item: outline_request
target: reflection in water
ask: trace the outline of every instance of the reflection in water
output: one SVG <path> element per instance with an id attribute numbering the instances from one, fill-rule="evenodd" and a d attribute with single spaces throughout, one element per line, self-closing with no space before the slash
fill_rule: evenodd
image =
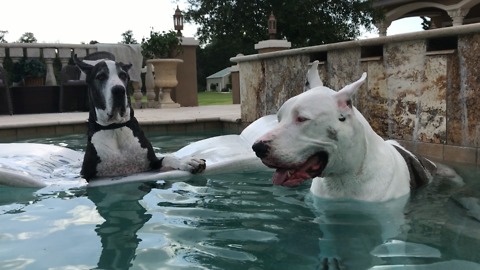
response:
<path id="1" fill-rule="evenodd" d="M 103 187 L 96 187 L 87 189 L 88 198 L 95 203 L 98 213 L 106 220 L 96 228 L 97 235 L 101 238 L 102 247 L 102 251 L 97 265 L 98 269 L 128 269 L 132 264 L 138 245 L 141 240 L 138 238 L 137 233 L 151 217 L 147 212 L 140 202 L 143 198 L 152 188 L 155 184 L 142 183 L 144 184 L 133 183 L 124 185 L 114 185 Z"/>
<path id="2" fill-rule="evenodd" d="M 374 270 L 395 269 L 479 269 L 480 222 L 477 218 L 480 212 L 480 183 L 470 184 L 461 189 L 432 185 L 411 195 L 405 207 L 398 201 L 375 203 L 323 200 L 312 196 L 308 191 L 308 184 L 295 189 L 273 186 L 267 180 L 272 176 L 270 171 L 260 174 L 230 174 L 215 178 L 195 178 L 188 182 L 176 182 L 157 189 L 156 185 L 126 184 L 57 192 L 53 186 L 50 190 L 33 191 L 0 188 L 0 269 L 226 269 L 230 270 L 259 269 L 289 270 L 293 269 L 312 270 L 322 269 L 322 259 L 336 257 L 348 269 L 370 269 Z M 480 179 L 475 175 L 464 179 Z"/>
<path id="3" fill-rule="evenodd" d="M 315 220 L 319 225 L 322 235 L 319 240 L 321 260 L 325 263 L 335 264 L 334 259 L 340 259 L 341 263 L 349 269 L 367 269 L 381 260 L 370 252 L 375 248 L 388 240 L 398 237 L 401 233 L 402 226 L 405 224 L 405 217 L 403 211 L 409 196 L 381 203 L 367 202 L 363 202 L 348 200 L 334 200 L 322 199 L 310 194 L 307 197 L 307 203 L 311 205 L 312 210 L 317 218 Z"/>

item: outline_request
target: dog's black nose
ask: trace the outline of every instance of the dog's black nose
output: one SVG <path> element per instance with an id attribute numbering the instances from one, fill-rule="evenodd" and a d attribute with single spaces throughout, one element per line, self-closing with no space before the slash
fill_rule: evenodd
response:
<path id="1" fill-rule="evenodd" d="M 126 91 L 125 87 L 118 85 L 116 86 L 114 86 L 111 90 L 113 96 L 116 97 L 121 97 L 125 96 L 126 92 Z"/>
<path id="2" fill-rule="evenodd" d="M 263 141 L 258 141 L 254 143 L 252 147 L 253 151 L 255 152 L 257 157 L 262 158 L 266 157 L 268 153 L 269 149 L 269 146 Z"/>

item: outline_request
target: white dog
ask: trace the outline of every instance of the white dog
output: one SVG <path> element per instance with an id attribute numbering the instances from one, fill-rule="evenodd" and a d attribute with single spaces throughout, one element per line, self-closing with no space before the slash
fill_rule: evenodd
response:
<path id="1" fill-rule="evenodd" d="M 403 212 L 411 191 L 430 182 L 437 168 L 435 164 L 424 158 L 416 156 L 402 147 L 396 141 L 386 141 L 376 134 L 363 116 L 352 104 L 352 97 L 366 80 L 366 72 L 360 79 L 337 92 L 324 86 L 319 77 L 317 68 L 318 62 L 314 62 L 307 74 L 306 92 L 287 100 L 277 113 L 278 123 L 272 130 L 259 138 L 252 147 L 256 154 L 264 164 L 277 170 L 273 176 L 273 184 L 285 186 L 296 186 L 313 177 L 311 192 L 306 201 L 314 213 L 322 234 L 319 240 L 321 262 L 318 269 L 341 269 L 343 265 L 351 269 L 367 269 L 378 264 L 389 256 L 389 262 L 397 266 L 415 265 L 417 261 L 408 259 L 413 257 L 437 258 L 440 252 L 434 248 L 406 241 L 404 228 L 405 216 Z M 461 184 L 461 178 L 452 170 L 445 166 L 438 166 L 441 176 Z"/>
<path id="2" fill-rule="evenodd" d="M 286 101 L 278 112 L 278 126 L 257 140 L 252 148 L 266 166 L 277 169 L 272 179 L 275 185 L 295 186 L 313 177 L 311 191 L 314 195 L 324 198 L 342 198 L 366 201 L 384 201 L 400 197 L 409 193 L 411 188 L 421 186 L 429 182 L 436 168 L 435 164 L 423 158 L 417 157 L 393 141 L 386 141 L 376 134 L 363 116 L 352 104 L 351 99 L 368 77 L 364 72 L 360 79 L 337 92 L 322 85 L 316 70 L 316 62 L 312 67 L 315 71 L 309 72 L 307 85 L 313 88 Z"/>

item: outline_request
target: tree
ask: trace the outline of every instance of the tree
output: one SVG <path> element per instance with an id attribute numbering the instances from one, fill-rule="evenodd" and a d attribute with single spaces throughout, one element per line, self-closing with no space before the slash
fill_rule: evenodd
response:
<path id="1" fill-rule="evenodd" d="M 198 24 L 197 34 L 201 42 L 206 45 L 199 50 L 197 61 L 197 77 L 198 85 L 202 87 L 206 84 L 205 77 L 233 64 L 228 60 L 239 53 L 248 54 L 255 53 L 254 44 L 268 38 L 267 24 L 269 15 L 273 12 L 277 20 L 277 39 L 287 39 L 291 42 L 293 47 L 300 47 L 323 44 L 354 39 L 359 36 L 361 27 L 371 30 L 373 22 L 381 17 L 381 13 L 372 8 L 372 0 L 288 0 L 280 1 L 276 0 L 254 1 L 232 0 L 187 0 L 189 6 L 184 14 L 186 21 Z"/>
<path id="2" fill-rule="evenodd" d="M 235 63 L 230 62 L 230 58 L 240 53 L 247 55 L 255 53 L 253 44 L 241 38 L 236 37 L 228 40 L 214 38 L 209 44 L 197 50 L 197 82 L 200 89 L 206 89 L 206 77 L 213 74 L 218 71 L 233 65 Z"/>
<path id="3" fill-rule="evenodd" d="M 26 32 L 19 38 L 18 42 L 21 43 L 36 43 L 37 41 L 37 40 L 34 36 L 34 34 L 30 32 Z"/>
<path id="4" fill-rule="evenodd" d="M 359 36 L 361 27 L 371 30 L 374 20 L 380 18 L 380 12 L 372 8 L 372 0 L 291 0 L 279 1 L 275 0 L 253 1 L 232 0 L 228 1 L 220 0 L 187 0 L 189 4 L 185 17 L 187 21 L 194 22 L 199 25 L 197 33 L 202 43 L 208 43 L 214 39 L 225 40 L 233 38 L 240 39 L 252 45 L 268 37 L 267 28 L 268 15 L 273 12 L 277 19 L 277 39 L 288 39 L 294 47 L 299 47 L 329 43 L 354 39 Z"/>
<path id="5" fill-rule="evenodd" d="M 0 43 L 9 43 L 5 40 L 5 36 L 8 32 L 8 31 L 0 30 Z"/>
<path id="6" fill-rule="evenodd" d="M 138 44 L 137 40 L 133 37 L 133 33 L 132 30 L 127 30 L 127 31 L 121 34 L 122 35 L 122 39 L 121 43 L 126 44 Z"/>

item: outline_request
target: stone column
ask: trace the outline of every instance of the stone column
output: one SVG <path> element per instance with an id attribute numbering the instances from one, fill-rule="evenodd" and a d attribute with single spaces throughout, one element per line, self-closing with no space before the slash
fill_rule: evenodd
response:
<path id="1" fill-rule="evenodd" d="M 387 30 L 391 23 L 392 22 L 385 21 L 381 21 L 375 24 L 375 25 L 378 30 L 379 37 L 380 36 L 386 36 L 387 34 Z"/>
<path id="2" fill-rule="evenodd" d="M 0 67 L 3 67 L 3 62 L 6 56 L 6 52 L 4 47 L 0 47 Z"/>
<path id="3" fill-rule="evenodd" d="M 171 93 L 172 99 L 183 107 L 190 106 L 198 106 L 197 66 L 196 57 L 196 51 L 199 44 L 199 41 L 191 37 L 182 37 L 181 49 L 181 53 L 176 57 L 183 60 L 183 64 L 178 66 L 177 73 L 178 84 L 175 89 Z"/>
<path id="4" fill-rule="evenodd" d="M 59 48 L 58 51 L 58 55 L 60 59 L 62 66 L 62 68 L 67 65 L 69 61 L 72 56 L 72 50 L 69 48 Z"/>
<path id="5" fill-rule="evenodd" d="M 9 54 L 12 61 L 14 63 L 18 62 L 20 59 L 24 57 L 23 47 L 11 47 L 9 50 Z M 13 82 L 12 80 L 12 86 L 16 86 L 20 84 L 19 83 L 21 84 L 21 82 Z"/>
<path id="6" fill-rule="evenodd" d="M 463 24 L 463 20 L 466 15 L 468 14 L 469 10 L 470 9 L 466 9 L 460 8 L 458 9 L 447 11 L 448 15 L 451 17 L 453 26 L 458 26 Z"/>
<path id="7" fill-rule="evenodd" d="M 141 89 L 142 83 L 137 81 L 132 81 L 132 85 L 134 90 L 133 97 L 135 101 L 134 100 L 134 104 L 131 105 L 136 109 L 138 109 L 142 108 L 142 101 L 143 95 L 141 91 Z"/>
<path id="8" fill-rule="evenodd" d="M 155 100 L 155 86 L 154 82 L 153 69 L 151 64 L 147 63 L 146 66 L 145 84 L 146 88 L 147 104 L 147 108 L 157 108 L 158 103 Z"/>
<path id="9" fill-rule="evenodd" d="M 240 95 L 240 88 L 239 69 L 238 64 L 233 66 L 230 69 L 231 74 L 232 94 L 232 98 L 233 104 L 241 104 Z M 238 54 L 237 57 L 239 56 Z"/>
<path id="10" fill-rule="evenodd" d="M 54 60 L 56 56 L 56 53 L 55 48 L 44 48 L 43 51 L 43 55 L 46 65 L 46 72 L 45 85 L 48 86 L 53 86 L 57 85 L 57 83 L 54 72 L 53 63 Z"/>

